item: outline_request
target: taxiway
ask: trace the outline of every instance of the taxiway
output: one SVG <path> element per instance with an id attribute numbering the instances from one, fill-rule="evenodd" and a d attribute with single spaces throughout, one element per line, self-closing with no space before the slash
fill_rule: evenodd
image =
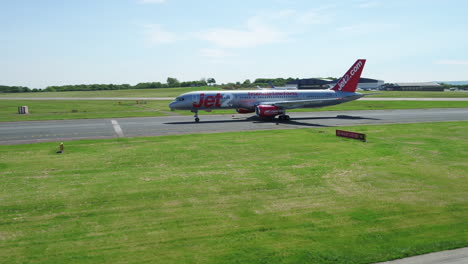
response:
<path id="1" fill-rule="evenodd" d="M 92 119 L 10 122 L 0 122 L 0 145 L 21 144 L 41 142 L 66 141 L 80 139 L 90 139 L 128 137 L 172 135 L 177 134 L 208 133 L 239 131 L 247 131 L 277 129 L 311 128 L 343 126 L 427 122 L 458 121 L 468 121 L 468 108 L 450 108 L 448 109 L 428 109 L 394 110 L 343 111 L 309 112 L 290 112 L 292 120 L 287 122 L 265 122 L 252 115 L 201 115 L 201 123 L 195 123 L 192 116 L 177 116 L 134 118 Z"/>

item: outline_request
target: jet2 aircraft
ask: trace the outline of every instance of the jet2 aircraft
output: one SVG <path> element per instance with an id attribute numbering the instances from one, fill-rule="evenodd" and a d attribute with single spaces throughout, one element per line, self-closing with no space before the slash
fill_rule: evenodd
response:
<path id="1" fill-rule="evenodd" d="M 358 59 L 336 84 L 333 88 L 324 90 L 255 90 L 225 91 L 198 91 L 186 93 L 179 96 L 168 105 L 173 110 L 188 110 L 194 113 L 195 122 L 199 122 L 198 111 L 201 110 L 210 111 L 216 109 L 236 109 L 237 112 L 242 114 L 255 112 L 257 116 L 263 119 L 274 119 L 277 115 L 279 120 L 289 120 L 290 118 L 286 113 L 286 109 L 305 108 L 315 108 L 335 105 L 356 100 L 366 95 L 356 92 L 356 91 L 366 60 L 364 59 Z"/>

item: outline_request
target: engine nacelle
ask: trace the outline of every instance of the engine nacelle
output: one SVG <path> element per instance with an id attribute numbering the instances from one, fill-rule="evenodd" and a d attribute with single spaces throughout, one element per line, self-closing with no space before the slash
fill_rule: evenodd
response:
<path id="1" fill-rule="evenodd" d="M 271 118 L 284 113 L 285 112 L 281 109 L 275 106 L 267 105 L 258 105 L 256 108 L 256 115 L 262 118 Z"/>
<path id="2" fill-rule="evenodd" d="M 256 111 L 252 109 L 239 108 L 235 110 L 238 112 L 236 113 L 243 114 L 252 113 Z"/>

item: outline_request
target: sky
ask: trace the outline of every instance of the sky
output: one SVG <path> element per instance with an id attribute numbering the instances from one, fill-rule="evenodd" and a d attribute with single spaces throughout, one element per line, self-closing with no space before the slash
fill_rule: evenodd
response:
<path id="1" fill-rule="evenodd" d="M 168 76 L 183 81 L 199 80 L 203 78 L 215 78 L 218 84 L 260 78 L 284 78 L 341 77 L 357 59 L 368 59 L 362 76 L 392 82 L 455 81 L 468 80 L 468 1 L 460 0 L 332 0 L 328 1 L 308 0 L 239 0 L 235 1 L 191 0 L 0 0 L 0 85 L 26 86 L 32 88 L 43 88 L 54 85 L 107 83 L 132 85 L 142 82 L 166 82 Z"/>

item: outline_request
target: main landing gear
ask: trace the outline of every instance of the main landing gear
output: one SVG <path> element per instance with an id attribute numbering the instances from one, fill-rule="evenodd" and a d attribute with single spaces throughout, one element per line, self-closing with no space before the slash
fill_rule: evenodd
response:
<path id="1" fill-rule="evenodd" d="M 290 120 L 290 116 L 288 115 L 286 115 L 286 111 L 284 108 L 280 113 L 279 117 L 278 115 L 278 120 L 283 121 L 288 121 Z"/>
<path id="2" fill-rule="evenodd" d="M 290 120 L 290 116 L 288 115 L 282 114 L 284 115 L 279 115 L 278 118 L 280 121 L 289 121 Z"/>
<path id="3" fill-rule="evenodd" d="M 196 124 L 197 123 L 201 120 L 198 118 L 198 110 L 192 110 L 191 112 L 195 113 L 194 114 Z"/>

